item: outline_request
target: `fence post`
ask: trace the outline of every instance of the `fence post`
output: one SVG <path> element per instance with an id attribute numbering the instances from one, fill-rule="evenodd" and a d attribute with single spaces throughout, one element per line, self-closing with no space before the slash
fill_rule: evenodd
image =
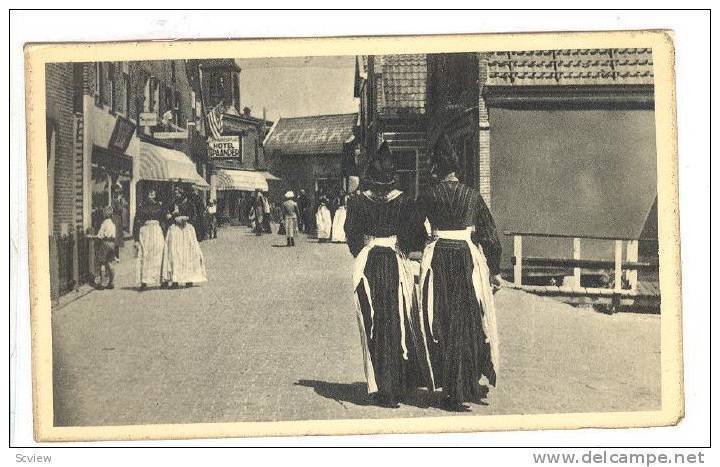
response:
<path id="1" fill-rule="evenodd" d="M 92 237 L 88 239 L 88 270 L 89 274 L 88 281 L 94 281 L 96 276 L 95 265 L 95 255 L 94 251 L 95 245 L 94 240 Z"/>
<path id="2" fill-rule="evenodd" d="M 77 229 L 73 229 L 71 234 L 72 236 L 72 241 L 73 253 L 72 258 L 73 278 L 74 288 L 78 290 L 80 282 L 79 271 L 79 241 Z"/>
<path id="3" fill-rule="evenodd" d="M 522 235 L 514 235 L 514 254 L 515 258 L 514 273 L 514 285 L 518 287 L 522 285 Z"/>
<path id="4" fill-rule="evenodd" d="M 573 260 L 581 260 L 581 238 L 573 238 Z M 574 280 L 574 288 L 581 288 L 581 268 L 576 266 L 573 270 Z"/>
<path id="5" fill-rule="evenodd" d="M 60 280 L 59 261 L 58 257 L 59 253 L 57 238 L 53 233 L 49 237 L 49 245 L 50 289 L 50 293 L 52 304 L 55 305 L 60 293 Z"/>
<path id="6" fill-rule="evenodd" d="M 638 240 L 631 240 L 627 242 L 626 253 L 627 261 L 632 262 L 637 262 L 638 258 Z M 629 269 L 626 273 L 626 278 L 630 285 L 630 287 L 633 292 L 637 291 L 638 279 L 638 273 L 637 269 Z"/>
<path id="7" fill-rule="evenodd" d="M 615 240 L 614 277 L 615 282 L 614 285 L 614 291 L 617 293 L 621 292 L 622 286 L 622 240 Z"/>

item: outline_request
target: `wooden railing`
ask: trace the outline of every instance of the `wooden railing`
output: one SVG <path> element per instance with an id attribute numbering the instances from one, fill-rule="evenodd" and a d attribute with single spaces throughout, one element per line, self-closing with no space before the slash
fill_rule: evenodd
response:
<path id="1" fill-rule="evenodd" d="M 564 292 L 594 295 L 606 295 L 610 294 L 625 295 L 632 295 L 637 293 L 638 287 L 638 270 L 651 270 L 657 268 L 656 264 L 638 261 L 638 239 L 597 235 L 576 235 L 522 231 L 504 231 L 505 235 L 514 237 L 514 255 L 511 260 L 513 267 L 513 287 L 531 290 Z M 523 256 L 523 242 L 525 237 L 546 238 L 556 238 L 573 239 L 572 258 L 556 258 Z M 544 267 L 567 268 L 572 269 L 573 273 L 572 285 L 566 286 L 535 286 L 523 284 L 523 267 Z M 581 254 L 581 243 L 583 239 L 614 242 L 614 260 L 582 259 Z M 582 269 L 609 270 L 613 271 L 614 280 L 611 288 L 589 287 L 581 287 Z M 628 287 L 623 289 L 623 277 Z M 625 259 L 623 262 L 623 249 L 625 249 Z"/>

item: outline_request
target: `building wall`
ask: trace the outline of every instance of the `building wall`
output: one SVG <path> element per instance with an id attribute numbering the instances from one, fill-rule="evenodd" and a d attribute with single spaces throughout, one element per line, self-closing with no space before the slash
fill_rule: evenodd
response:
<path id="1" fill-rule="evenodd" d="M 657 181 L 654 112 L 650 110 L 568 109 L 559 110 L 490 108 L 490 149 L 492 156 L 493 213 L 503 244 L 503 267 L 509 267 L 512 254 L 512 238 L 501 234 L 504 230 L 555 233 L 569 235 L 615 235 L 638 239 L 656 195 Z M 528 239 L 523 242 L 523 254 L 533 256 L 572 257 L 572 240 Z M 582 258 L 613 259 L 612 242 L 582 240 Z"/>
<path id="2" fill-rule="evenodd" d="M 48 131 L 54 128 L 56 132 L 55 149 L 53 206 L 48 206 L 53 212 L 53 224 L 50 228 L 56 233 L 81 224 L 81 215 L 78 211 L 77 200 L 77 180 L 82 180 L 82 173 L 78 173 L 76 165 L 76 131 L 74 107 L 74 98 L 73 63 L 51 63 L 46 65 L 46 113 L 48 121 Z"/>
<path id="3" fill-rule="evenodd" d="M 205 153 L 199 149 L 204 146 L 192 140 L 205 138 L 195 130 L 196 115 L 191 83 L 188 78 L 185 60 L 165 60 L 161 61 L 110 62 L 82 64 L 82 114 L 84 118 L 79 123 L 84 135 L 82 147 L 77 151 L 82 151 L 82 187 L 83 223 L 86 228 L 91 226 L 91 205 L 92 153 L 94 147 L 106 148 L 118 117 L 128 118 L 134 124 L 138 125 L 140 113 L 150 110 L 158 115 L 158 122 L 168 109 L 174 112 L 173 124 L 189 129 L 189 139 L 165 139 L 157 143 L 183 152 L 195 161 L 200 175 L 210 176 L 204 168 Z M 153 127 L 138 127 L 124 155 L 134 158 L 138 157 L 141 139 L 150 138 L 154 131 L 175 131 L 173 127 L 160 125 Z M 136 206 L 143 195 L 136 193 L 136 181 L 134 174 L 130 187 L 130 218 L 132 223 Z M 157 92 L 152 92 L 146 97 L 146 84 L 151 77 L 155 79 Z M 116 90 L 115 99 L 111 99 L 110 87 L 111 80 Z M 103 78 L 103 85 L 98 88 L 98 71 Z M 110 81 L 110 69 L 115 70 Z"/>

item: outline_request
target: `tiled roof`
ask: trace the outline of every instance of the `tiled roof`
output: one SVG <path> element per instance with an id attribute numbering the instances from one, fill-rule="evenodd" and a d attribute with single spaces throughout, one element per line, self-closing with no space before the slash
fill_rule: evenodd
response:
<path id="1" fill-rule="evenodd" d="M 425 114 L 426 97 L 427 63 L 425 54 L 401 54 L 399 55 L 376 56 L 376 72 L 381 73 L 381 78 L 377 82 L 377 94 L 378 98 L 377 107 L 380 112 L 386 114 L 410 113 Z"/>
<path id="2" fill-rule="evenodd" d="M 511 86 L 554 85 L 602 85 L 625 84 L 653 84 L 653 68 L 652 49 L 574 49 L 506 52 L 494 52 L 485 54 L 488 74 L 487 85 Z"/>
<path id="3" fill-rule="evenodd" d="M 228 59 L 205 59 L 199 60 L 200 65 L 205 69 L 212 68 L 229 67 L 239 72 L 241 70 L 234 59 Z"/>
<path id="4" fill-rule="evenodd" d="M 280 118 L 268 135 L 265 144 L 265 153 L 272 154 L 277 151 L 286 155 L 342 154 L 343 144 L 353 136 L 353 128 L 357 121 L 357 113 L 348 114 L 328 115 L 288 118 Z"/>

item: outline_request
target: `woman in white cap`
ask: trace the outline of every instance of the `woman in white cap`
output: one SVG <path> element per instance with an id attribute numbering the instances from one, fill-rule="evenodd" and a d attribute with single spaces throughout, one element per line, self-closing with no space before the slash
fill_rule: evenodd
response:
<path id="1" fill-rule="evenodd" d="M 332 242 L 343 243 L 346 241 L 346 237 L 344 229 L 344 225 L 346 218 L 346 210 L 347 196 L 342 192 L 338 199 L 338 205 L 336 209 L 332 224 L 331 240 Z"/>
<path id="2" fill-rule="evenodd" d="M 282 204 L 282 211 L 285 231 L 288 247 L 295 246 L 294 237 L 297 231 L 299 210 L 298 205 L 294 200 L 295 195 L 294 195 L 293 191 L 289 191 L 284 194 L 285 200 Z"/>
<path id="3" fill-rule="evenodd" d="M 319 200 L 319 205 L 316 214 L 317 237 L 320 243 L 324 243 L 330 240 L 331 236 L 332 222 L 332 215 L 328 207 L 328 201 L 325 196 L 321 196 Z"/>

